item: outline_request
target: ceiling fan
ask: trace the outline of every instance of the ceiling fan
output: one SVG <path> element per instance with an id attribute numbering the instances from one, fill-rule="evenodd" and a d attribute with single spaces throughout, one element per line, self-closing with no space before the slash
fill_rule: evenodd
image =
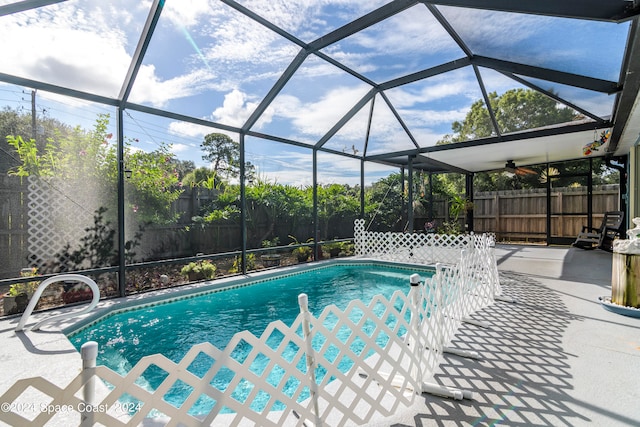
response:
<path id="1" fill-rule="evenodd" d="M 537 174 L 537 172 L 529 168 L 523 167 L 517 167 L 514 162 L 513 160 L 508 160 L 505 165 L 505 166 L 504 170 L 509 173 L 511 173 L 520 176 L 524 176 L 528 175 Z"/>

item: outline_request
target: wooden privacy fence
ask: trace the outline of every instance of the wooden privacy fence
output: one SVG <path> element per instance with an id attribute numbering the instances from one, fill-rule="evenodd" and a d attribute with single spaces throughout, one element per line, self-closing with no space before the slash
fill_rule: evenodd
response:
<path id="1" fill-rule="evenodd" d="M 545 240 L 547 235 L 547 198 L 546 189 L 521 190 L 477 193 L 474 196 L 474 232 L 494 232 L 498 240 Z M 582 226 L 587 224 L 588 198 L 586 187 L 565 188 L 551 189 L 551 237 L 575 237 L 581 230 Z M 594 186 L 592 195 L 593 225 L 598 227 L 606 211 L 619 210 L 619 185 L 614 185 Z"/>
<path id="2" fill-rule="evenodd" d="M 40 266 L 66 242 L 77 242 L 87 225 L 91 225 L 91 212 L 84 212 L 84 221 L 78 222 L 80 209 L 72 203 L 59 203 L 66 199 L 46 188 L 27 187 L 27 179 L 23 184 L 18 177 L 1 176 L 0 181 L 0 192 L 3 196 L 0 202 L 0 278 L 16 277 L 23 267 Z M 135 249 L 140 259 L 159 259 L 194 255 L 198 253 L 217 253 L 240 249 L 241 227 L 239 223 L 229 223 L 200 228 L 191 224 L 191 218 L 197 215 L 201 207 L 216 197 L 216 192 L 189 188 L 174 205 L 174 212 L 183 212 L 180 223 L 169 226 L 152 225 L 145 228 L 140 245 Z M 546 189 L 475 193 L 474 198 L 474 231 L 495 233 L 497 240 L 545 240 L 547 233 L 547 212 Z M 551 236 L 575 237 L 583 225 L 587 225 L 587 187 L 552 189 Z M 593 226 L 600 225 L 604 212 L 619 209 L 619 185 L 594 186 L 593 197 Z M 286 244 L 290 233 L 302 241 L 313 236 L 313 225 L 305 222 L 292 223 L 281 221 L 275 225 L 272 235 L 281 237 L 280 244 Z M 436 223 L 440 226 L 449 216 L 449 201 L 436 198 L 432 206 Z M 334 237 L 345 237 L 350 233 L 351 221 L 335 217 L 329 224 Z M 250 237 L 257 241 L 271 229 L 271 225 L 256 217 Z M 423 230 L 427 218 L 416 215 L 414 230 Z M 61 215 L 54 222 L 53 211 L 62 211 L 67 205 L 72 211 Z M 73 222 L 71 227 L 59 226 L 62 220 Z M 69 240 L 69 231 L 73 232 L 73 238 Z M 187 232 L 186 224 L 192 225 Z"/>
<path id="3" fill-rule="evenodd" d="M 26 260 L 28 255 L 27 244 L 28 220 L 26 195 L 27 183 L 17 177 L 0 174 L 0 278 L 10 277 L 19 272 L 22 267 L 26 266 Z"/>

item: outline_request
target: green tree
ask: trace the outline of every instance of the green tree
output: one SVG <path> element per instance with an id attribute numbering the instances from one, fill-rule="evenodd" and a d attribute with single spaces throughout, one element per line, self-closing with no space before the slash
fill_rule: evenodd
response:
<path id="1" fill-rule="evenodd" d="M 238 177 L 240 173 L 240 150 L 239 143 L 235 141 L 225 134 L 217 133 L 212 133 L 205 136 L 200 148 L 204 151 L 202 159 L 211 163 L 211 168 L 215 175 L 225 180 Z M 249 162 L 245 162 L 245 178 L 249 181 L 253 181 L 256 175 L 255 166 Z"/>
<path id="2" fill-rule="evenodd" d="M 554 124 L 569 122 L 582 117 L 570 108 L 559 105 L 556 101 L 541 93 L 533 90 L 519 88 L 509 90 L 500 95 L 495 92 L 488 93 L 489 102 L 501 134 L 533 129 Z M 438 141 L 438 145 L 467 141 L 475 139 L 489 137 L 497 134 L 483 100 L 478 100 L 472 104 L 471 108 L 463 121 L 457 121 L 452 124 L 453 133 L 445 136 L 442 140 Z M 501 173 L 475 173 L 474 186 L 475 191 L 484 191 L 508 189 L 533 188 L 540 186 L 539 175 L 543 167 L 531 167 L 537 174 L 511 176 Z M 464 190 L 464 176 L 457 174 L 438 175 L 437 180 L 450 197 L 462 194 Z"/>
<path id="3" fill-rule="evenodd" d="M 381 179 L 373 183 L 365 189 L 365 220 L 371 231 L 399 231 L 403 229 L 402 219 L 404 214 L 403 209 L 405 202 L 402 192 L 402 175 L 399 173 L 393 173 L 388 176 Z"/>
<path id="4" fill-rule="evenodd" d="M 318 211 L 318 218 L 321 234 L 320 239 L 324 240 L 343 236 L 330 235 L 329 230 L 333 228 L 334 222 L 342 222 L 344 221 L 352 223 L 358 217 L 360 205 L 359 200 L 359 187 L 354 187 L 344 184 L 330 184 L 317 187 Z"/>
<path id="5" fill-rule="evenodd" d="M 192 188 L 197 187 L 201 187 L 210 189 L 219 188 L 223 185 L 222 181 L 213 170 L 207 167 L 200 167 L 192 170 L 185 175 L 182 181 L 182 186 Z"/>
<path id="6" fill-rule="evenodd" d="M 246 201 L 248 221 L 255 243 L 275 238 L 286 237 L 276 235 L 280 230 L 276 229 L 279 224 L 289 224 L 293 230 L 299 222 L 310 222 L 310 208 L 306 191 L 291 185 L 283 185 L 259 180 L 246 188 Z M 256 227 L 258 219 L 267 220 L 268 228 L 260 235 L 256 235 Z M 288 235 L 292 230 L 286 230 Z"/>
<path id="7" fill-rule="evenodd" d="M 126 180 L 125 192 L 127 205 L 130 213 L 136 218 L 136 222 L 140 224 L 167 224 L 174 223 L 180 215 L 179 211 L 174 213 L 173 204 L 183 191 L 179 184 L 178 174 L 172 162 L 173 156 L 170 152 L 170 146 L 162 144 L 152 152 L 145 152 L 138 150 L 133 150 L 128 143 L 125 149 L 125 163 L 132 172 L 131 177 Z"/>
<path id="8" fill-rule="evenodd" d="M 501 134 L 526 130 L 575 120 L 581 117 L 568 107 L 559 106 L 556 101 L 539 92 L 533 90 L 520 88 L 509 90 L 499 96 L 496 91 L 488 94 L 489 102 Z M 453 143 L 488 137 L 497 134 L 491 121 L 489 113 L 483 100 L 478 100 L 472 104 L 471 108 L 462 122 L 457 121 L 453 122 L 452 127 L 453 134 L 445 136 L 438 144 Z"/>
<path id="9" fill-rule="evenodd" d="M 92 212 L 103 206 L 111 207 L 116 205 L 117 160 L 116 145 L 111 141 L 112 135 L 107 132 L 109 121 L 109 115 L 98 115 L 93 129 L 87 131 L 80 127 L 51 130 L 46 145 L 42 148 L 32 139 L 25 140 L 19 136 L 8 137 L 8 143 L 13 148 L 17 163 L 7 173 L 20 176 L 38 176 L 50 179 L 54 178 L 67 183 L 74 193 L 67 196 L 78 200 L 78 205 Z M 145 152 L 134 149 L 126 141 L 124 153 L 124 160 L 132 176 L 126 181 L 126 198 L 128 207 L 138 223 L 168 223 L 174 221 L 179 214 L 172 212 L 172 204 L 180 195 L 178 172 L 175 167 L 174 157 L 170 152 L 170 146 L 162 144 L 153 152 Z M 115 223 L 115 209 L 109 209 L 107 222 Z"/>
<path id="10" fill-rule="evenodd" d="M 44 117 L 36 117 L 36 139 L 31 143 L 33 136 L 32 117 L 30 113 L 22 113 L 6 107 L 0 111 L 0 140 L 5 140 L 10 135 L 14 140 L 19 138 L 24 142 L 32 145 L 39 150 L 44 150 L 47 143 L 46 135 L 51 136 L 57 128 L 59 133 L 65 134 L 71 131 L 71 127 L 61 122 L 54 118 Z M 0 173 L 6 173 L 8 170 L 21 164 L 21 157 L 9 150 L 3 150 L 0 159 Z"/>
<path id="11" fill-rule="evenodd" d="M 206 153 L 202 155 L 202 159 L 211 163 L 211 168 L 216 175 L 226 178 L 234 177 L 238 175 L 239 171 L 239 159 L 240 155 L 239 148 L 239 144 L 227 135 L 219 133 L 212 133 L 206 135 L 201 145 L 202 150 Z"/>
<path id="12" fill-rule="evenodd" d="M 177 157 L 172 157 L 171 162 L 175 170 L 177 171 L 179 180 L 182 182 L 185 176 L 196 168 L 195 162 L 188 160 L 182 160 L 175 158 Z"/>

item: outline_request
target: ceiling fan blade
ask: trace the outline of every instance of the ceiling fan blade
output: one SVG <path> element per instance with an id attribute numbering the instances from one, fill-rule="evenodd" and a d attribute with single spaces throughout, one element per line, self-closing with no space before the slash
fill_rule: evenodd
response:
<path id="1" fill-rule="evenodd" d="M 539 173 L 529 168 L 523 167 L 517 167 L 515 173 L 518 175 L 523 176 L 528 175 L 537 174 Z"/>

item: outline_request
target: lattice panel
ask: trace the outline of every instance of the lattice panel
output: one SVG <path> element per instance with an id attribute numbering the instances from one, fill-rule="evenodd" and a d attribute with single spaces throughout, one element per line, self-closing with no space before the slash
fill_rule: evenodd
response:
<path id="1" fill-rule="evenodd" d="M 316 377 L 323 375 L 319 385 L 320 390 L 337 389 L 333 398 L 322 399 L 320 418 L 335 418 L 336 414 L 341 414 L 341 421 L 334 425 L 342 426 L 349 422 L 364 425 L 377 413 L 387 416 L 393 414 L 401 404 L 410 405 L 413 400 L 414 394 L 406 394 L 406 389 L 415 390 L 417 386 L 416 377 L 412 373 L 416 371 L 419 360 L 413 349 L 407 346 L 403 337 L 409 329 L 409 317 L 411 309 L 406 296 L 400 292 L 395 292 L 390 301 L 381 296 L 374 297 L 368 306 L 357 300 L 351 301 L 344 312 L 333 306 L 327 307 L 318 318 L 311 321 L 313 329 L 315 356 L 317 362 Z M 341 373 L 340 364 L 352 365 L 346 373 Z M 366 378 L 357 377 L 358 381 L 353 381 L 353 374 L 356 370 Z M 377 374 L 382 371 L 390 371 L 390 377 L 383 377 Z M 396 384 L 391 380 L 395 378 L 401 378 L 401 384 Z M 354 399 L 338 398 L 342 395 L 346 396 L 353 395 Z"/>
<path id="2" fill-rule="evenodd" d="M 463 252 L 459 269 L 464 276 L 459 280 L 463 287 L 463 291 L 468 302 L 464 309 L 463 316 L 467 316 L 481 309 L 490 305 L 494 302 L 494 296 L 500 292 L 499 286 L 499 282 L 494 275 L 492 263 L 494 261 L 493 254 L 493 250 L 485 246 L 473 251 Z"/>
<path id="3" fill-rule="evenodd" d="M 455 334 L 461 323 L 463 316 L 464 295 L 464 291 L 458 266 L 449 266 L 438 264 L 436 267 L 436 274 L 431 278 L 437 285 L 438 291 L 436 295 L 437 304 L 440 308 L 436 313 L 440 325 L 438 340 L 442 346 L 448 345 Z"/>
<path id="4" fill-rule="evenodd" d="M 490 236 L 470 234 L 466 235 L 429 234 L 419 233 L 379 232 L 369 232 L 364 230 L 364 220 L 358 218 L 354 224 L 355 255 L 368 256 L 385 260 L 401 262 L 408 262 L 424 264 L 434 264 L 439 263 L 455 264 L 459 262 L 462 249 L 481 247 L 487 244 L 483 239 L 492 241 Z"/>
<path id="5" fill-rule="evenodd" d="M 72 184 L 54 178 L 44 179 L 30 175 L 28 179 L 29 184 L 28 199 L 28 247 L 31 265 L 39 268 L 43 267 L 52 256 L 62 250 L 68 242 L 73 249 L 75 243 L 85 234 L 84 229 L 92 224 L 93 216 L 85 207 L 86 203 Z"/>
<path id="6" fill-rule="evenodd" d="M 201 426 L 220 421 L 226 426 L 238 426 L 249 422 L 261 426 L 302 425 L 315 419 L 314 403 L 310 392 L 314 376 L 317 386 L 318 417 L 331 420 L 330 425 L 365 424 L 376 414 L 391 415 L 402 405 L 411 405 L 420 386 L 421 372 L 432 373 L 437 363 L 436 357 L 428 358 L 428 367 L 422 357 L 434 352 L 422 352 L 423 344 L 430 341 L 422 334 L 432 334 L 435 305 L 420 286 L 411 290 L 418 293 L 417 306 L 410 304 L 410 298 L 398 291 L 388 300 L 381 296 L 375 296 L 368 305 L 358 300 L 351 302 L 343 311 L 334 306 L 326 307 L 318 318 L 310 317 L 312 354 L 308 354 L 302 332 L 302 313 L 290 327 L 279 321 L 271 323 L 259 338 L 246 331 L 236 334 L 223 351 L 208 343 L 195 345 L 180 362 L 175 363 L 161 355 L 146 356 L 123 377 L 102 365 L 89 371 L 113 387 L 97 405 L 104 410 L 94 412 L 94 423 L 111 426 L 138 426 L 146 416 L 162 414 L 170 419 L 168 425 Z M 77 406 L 81 403 L 76 396 L 82 388 L 82 373 L 63 390 L 41 378 L 19 381 L 0 398 L 2 402 L 15 402 L 28 387 L 34 387 L 55 400 L 56 404 Z M 16 424 L 45 425 L 56 414 L 41 414 L 33 421 L 12 413 L 0 413 L 0 420 Z M 140 386 L 148 369 L 161 369 L 167 376 L 153 391 Z M 188 397 L 178 404 L 172 404 L 163 398 L 176 384 L 192 389 Z M 209 368 L 201 378 L 188 370 L 196 358 L 211 360 Z M 211 402 L 211 410 L 204 416 L 193 415 L 189 410 L 202 399 Z M 116 410 L 122 397 L 141 405 L 129 415 Z M 314 361 L 311 371 L 306 366 L 307 355 Z M 251 390 L 246 396 L 240 397 L 240 389 Z M 418 318 L 423 320 L 419 327 L 411 326 Z"/>
<path id="7" fill-rule="evenodd" d="M 499 291 L 499 282 L 494 275 L 494 269 L 495 259 L 493 253 L 493 249 L 488 246 L 491 242 L 490 238 L 483 238 L 477 249 L 463 251 L 460 263 L 454 266 L 440 264 L 436 264 L 436 273 L 429 281 L 435 289 L 435 297 L 437 305 L 441 308 L 436 311 L 439 327 L 438 338 L 444 346 L 449 344 L 463 320 L 475 312 L 494 303 L 494 297 Z"/>

